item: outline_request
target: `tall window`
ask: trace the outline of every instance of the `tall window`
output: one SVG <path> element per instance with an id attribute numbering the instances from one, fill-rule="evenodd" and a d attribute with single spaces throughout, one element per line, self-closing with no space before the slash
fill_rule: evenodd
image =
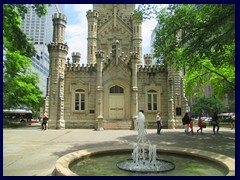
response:
<path id="1" fill-rule="evenodd" d="M 75 91 L 75 111 L 84 111 L 85 109 L 85 91 L 81 89 L 79 89 Z"/>
<path id="2" fill-rule="evenodd" d="M 148 102 L 147 106 L 149 111 L 157 111 L 157 92 L 154 90 L 150 90 L 148 91 L 147 100 L 147 104 Z"/>

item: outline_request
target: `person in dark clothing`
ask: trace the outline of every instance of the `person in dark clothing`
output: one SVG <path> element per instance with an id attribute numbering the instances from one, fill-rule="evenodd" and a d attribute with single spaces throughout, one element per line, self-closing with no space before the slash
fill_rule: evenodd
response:
<path id="1" fill-rule="evenodd" d="M 214 112 L 214 114 L 212 118 L 213 132 L 215 134 L 216 134 L 215 130 L 217 126 L 217 133 L 219 133 L 219 126 L 220 128 L 218 120 L 217 112 Z"/>
<path id="2" fill-rule="evenodd" d="M 47 113 L 43 113 L 45 114 L 42 116 L 42 130 L 46 130 L 46 126 L 48 119 Z"/>
<path id="3" fill-rule="evenodd" d="M 189 131 L 189 124 L 191 120 L 189 116 L 188 117 L 188 113 L 187 111 L 182 119 L 183 126 L 184 124 L 185 126 L 185 133 L 187 133 L 188 135 Z"/>

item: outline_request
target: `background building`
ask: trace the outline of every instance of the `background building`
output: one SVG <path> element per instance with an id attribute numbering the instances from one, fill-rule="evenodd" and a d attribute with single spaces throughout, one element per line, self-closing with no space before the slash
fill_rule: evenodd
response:
<path id="1" fill-rule="evenodd" d="M 39 18 L 35 11 L 32 7 L 32 4 L 25 4 L 28 8 L 28 12 L 25 16 L 25 18 L 22 22 L 22 29 L 25 34 L 32 39 L 33 39 L 34 45 L 37 52 L 35 56 L 31 58 L 33 65 L 32 64 L 33 71 L 35 71 L 39 73 L 40 83 L 39 81 L 38 85 L 42 92 L 43 90 L 43 96 L 47 95 L 46 94 L 47 84 L 47 79 L 49 72 L 49 55 L 47 47 L 51 40 L 52 42 L 53 34 L 52 15 L 55 13 L 64 13 L 65 4 L 51 4 L 51 6 L 47 6 L 47 10 L 48 14 Z"/>

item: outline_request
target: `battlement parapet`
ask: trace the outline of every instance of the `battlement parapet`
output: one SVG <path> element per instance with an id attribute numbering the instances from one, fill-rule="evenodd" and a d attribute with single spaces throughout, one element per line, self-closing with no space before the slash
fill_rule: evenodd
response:
<path id="1" fill-rule="evenodd" d="M 152 64 L 152 55 L 150 54 L 144 54 L 144 60 L 146 65 L 148 65 Z"/>
<path id="2" fill-rule="evenodd" d="M 72 57 L 79 57 L 80 58 L 81 57 L 81 53 L 79 52 L 72 52 L 71 56 L 72 54 Z"/>
<path id="3" fill-rule="evenodd" d="M 65 14 L 59 13 L 54 13 L 52 16 L 53 21 L 54 20 L 56 19 L 60 19 L 66 22 L 67 22 L 67 16 L 63 15 Z"/>
<path id="4" fill-rule="evenodd" d="M 138 71 L 141 72 L 166 72 L 167 70 L 167 69 L 164 65 L 160 64 L 155 64 L 157 65 L 144 65 L 146 66 L 140 65 L 138 67 Z"/>
<path id="5" fill-rule="evenodd" d="M 66 43 L 64 44 L 65 43 L 51 42 L 48 44 L 48 48 L 49 52 L 51 50 L 57 49 L 55 50 L 60 50 L 67 51 L 67 53 L 69 48 Z"/>
<path id="6" fill-rule="evenodd" d="M 144 59 L 152 59 L 153 55 L 152 57 L 152 54 L 144 54 Z"/>
<path id="7" fill-rule="evenodd" d="M 72 52 L 72 59 L 73 63 L 79 64 L 80 63 L 81 53 L 79 52 Z"/>
<path id="8" fill-rule="evenodd" d="M 99 49 L 96 53 L 95 51 L 96 58 L 104 58 L 104 51 L 100 50 Z"/>
<path id="9" fill-rule="evenodd" d="M 86 15 L 88 19 L 91 18 L 98 18 L 99 16 L 99 12 L 96 10 L 90 11 L 92 10 L 88 10 Z"/>
<path id="10" fill-rule="evenodd" d="M 82 64 L 82 65 L 74 63 L 70 64 L 66 63 L 65 66 L 65 70 L 66 72 L 73 71 L 85 71 L 83 72 L 92 71 L 96 71 L 97 69 L 97 68 L 96 64 L 90 64 L 90 65 L 88 64 L 84 65 L 86 64 Z"/>

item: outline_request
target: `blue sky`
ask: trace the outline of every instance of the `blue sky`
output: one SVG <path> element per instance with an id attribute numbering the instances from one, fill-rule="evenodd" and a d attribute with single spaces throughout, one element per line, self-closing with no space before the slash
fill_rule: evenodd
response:
<path id="1" fill-rule="evenodd" d="M 81 59 L 80 64 L 87 64 L 87 23 L 86 12 L 91 9 L 92 11 L 92 4 L 66 4 L 65 7 L 65 14 L 67 17 L 67 23 L 65 35 L 65 40 L 69 46 L 69 50 L 68 57 L 71 58 L 71 53 L 74 52 L 80 52 L 81 54 Z M 143 50 L 143 54 L 150 53 L 150 45 L 151 35 L 153 30 L 157 23 L 158 22 L 154 19 L 150 20 L 147 20 L 143 22 L 142 31 L 142 36 L 143 40 L 142 44 Z"/>

